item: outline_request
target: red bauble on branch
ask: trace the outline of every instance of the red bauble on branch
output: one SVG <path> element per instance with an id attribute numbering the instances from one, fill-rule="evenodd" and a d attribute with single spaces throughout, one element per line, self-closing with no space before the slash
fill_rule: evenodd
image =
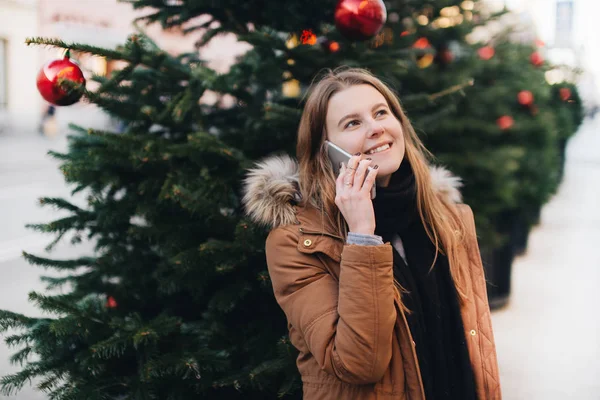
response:
<path id="1" fill-rule="evenodd" d="M 524 106 L 529 106 L 533 105 L 534 97 L 531 91 L 525 90 L 523 90 L 518 93 L 517 97 L 519 104 L 523 105 Z"/>
<path id="2" fill-rule="evenodd" d="M 496 123 L 500 129 L 505 130 L 510 128 L 514 125 L 514 121 L 512 117 L 507 115 L 506 115 L 499 117 L 496 122 Z"/>
<path id="3" fill-rule="evenodd" d="M 304 44 L 313 45 L 318 42 L 317 41 L 317 37 L 313 32 L 311 29 L 306 29 L 302 31 L 302 33 L 300 39 L 303 45 Z"/>
<path id="4" fill-rule="evenodd" d="M 543 56 L 538 52 L 533 52 L 530 57 L 530 61 L 534 66 L 538 67 L 542 65 L 543 65 L 544 61 Z"/>
<path id="5" fill-rule="evenodd" d="M 117 303 L 113 296 L 108 296 L 105 306 L 107 308 L 116 308 L 118 304 Z"/>
<path id="6" fill-rule="evenodd" d="M 495 54 L 495 51 L 493 47 L 489 46 L 486 46 L 479 49 L 478 50 L 478 55 L 480 59 L 484 60 L 488 60 L 492 58 Z"/>
<path id="7" fill-rule="evenodd" d="M 570 99 L 571 95 L 572 94 L 570 89 L 568 88 L 560 88 L 559 91 L 559 95 L 562 101 L 566 101 Z"/>
<path id="8" fill-rule="evenodd" d="M 427 68 L 433 63 L 435 56 L 430 53 L 417 56 L 417 65 L 421 68 Z M 431 49 L 432 47 L 429 41 L 426 37 L 422 37 L 415 41 L 415 43 L 411 46 L 416 49 Z"/>
<path id="9" fill-rule="evenodd" d="M 57 106 L 67 106 L 75 103 L 81 98 L 81 92 L 72 90 L 72 91 L 61 88 L 60 81 L 70 81 L 81 85 L 85 85 L 85 79 L 79 66 L 72 61 L 69 57 L 69 51 L 67 50 L 63 59 L 51 61 L 42 67 L 37 77 L 37 87 L 40 93 L 45 100 Z"/>
<path id="10" fill-rule="evenodd" d="M 387 19 L 387 13 L 385 5 L 382 0 L 339 0 L 336 7 L 334 16 L 337 29 L 349 40 L 361 41 L 369 39 L 373 37 L 381 30 Z"/>
<path id="11" fill-rule="evenodd" d="M 454 54 L 448 49 L 442 49 L 438 54 L 439 59 L 441 63 L 441 64 L 446 65 L 451 63 L 454 59 Z"/>
<path id="12" fill-rule="evenodd" d="M 340 48 L 340 47 L 339 43 L 335 41 L 330 41 L 328 40 L 322 43 L 322 47 L 328 52 L 330 53 L 334 53 L 338 51 Z"/>
<path id="13" fill-rule="evenodd" d="M 340 46 L 338 42 L 334 41 L 330 41 L 326 46 L 327 50 L 332 53 L 337 52 L 340 48 Z"/>
<path id="14" fill-rule="evenodd" d="M 334 53 L 340 50 L 340 45 L 338 42 L 331 40 L 326 37 L 320 37 L 317 39 L 317 43 L 319 43 L 323 49 L 324 50 L 329 53 Z"/>

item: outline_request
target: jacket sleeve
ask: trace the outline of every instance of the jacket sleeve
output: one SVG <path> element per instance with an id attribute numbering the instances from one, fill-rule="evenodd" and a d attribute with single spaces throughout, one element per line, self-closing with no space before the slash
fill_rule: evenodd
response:
<path id="1" fill-rule="evenodd" d="M 267 238 L 266 247 L 267 262 L 276 300 L 283 310 L 290 324 L 299 329 L 311 353 L 321 368 L 344 382 L 355 384 L 365 384 L 377 382 L 382 378 L 391 361 L 393 332 L 396 319 L 394 300 L 393 263 L 392 249 L 389 243 L 375 246 L 345 245 L 342 252 L 339 285 L 325 269 L 318 257 L 298 251 L 298 236 L 288 228 L 282 227 L 272 231 Z"/>

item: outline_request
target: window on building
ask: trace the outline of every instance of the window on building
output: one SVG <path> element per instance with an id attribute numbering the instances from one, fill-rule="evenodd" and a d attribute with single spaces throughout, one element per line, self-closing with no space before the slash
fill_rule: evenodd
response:
<path id="1" fill-rule="evenodd" d="M 0 110 L 7 108 L 8 96 L 8 90 L 7 86 L 8 82 L 7 76 L 8 72 L 7 45 L 7 40 L 0 38 Z"/>
<path id="2" fill-rule="evenodd" d="M 560 0 L 555 4 L 557 5 L 555 37 L 555 41 L 554 45 L 557 47 L 570 47 L 571 45 L 573 22 L 573 0 Z"/>

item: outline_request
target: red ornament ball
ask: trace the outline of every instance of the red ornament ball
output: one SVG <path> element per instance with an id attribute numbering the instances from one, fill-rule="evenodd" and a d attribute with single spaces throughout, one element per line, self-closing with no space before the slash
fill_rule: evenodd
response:
<path id="1" fill-rule="evenodd" d="M 543 65 L 544 61 L 544 59 L 542 55 L 538 52 L 533 52 L 530 57 L 530 60 L 531 64 L 537 67 Z"/>
<path id="2" fill-rule="evenodd" d="M 81 93 L 76 91 L 69 91 L 62 88 L 60 82 L 64 80 L 73 82 L 78 84 L 85 85 L 85 79 L 79 66 L 70 59 L 67 51 L 64 58 L 60 60 L 53 60 L 44 65 L 38 74 L 37 79 L 37 87 L 40 93 L 45 100 L 57 106 L 67 106 L 75 103 L 81 98 Z"/>
<path id="3" fill-rule="evenodd" d="M 572 94 L 570 89 L 568 88 L 560 88 L 559 91 L 559 95 L 562 101 L 566 101 L 570 99 L 571 95 Z"/>
<path id="4" fill-rule="evenodd" d="M 451 63 L 454 59 L 454 54 L 448 49 L 443 49 L 442 51 L 438 53 L 438 56 L 441 63 L 445 65 Z"/>
<path id="5" fill-rule="evenodd" d="M 107 307 L 105 308 L 115 308 L 117 307 L 117 303 L 113 296 L 108 296 L 105 306 Z"/>
<path id="6" fill-rule="evenodd" d="M 413 48 L 420 49 L 426 49 L 431 47 L 431 45 L 429 41 L 426 37 L 422 37 L 417 40 L 416 40 L 412 46 Z"/>
<path id="7" fill-rule="evenodd" d="M 302 31 L 302 33 L 300 39 L 302 43 L 302 44 L 306 44 L 313 45 L 318 42 L 317 41 L 317 37 L 313 32 L 311 29 L 306 29 Z"/>
<path id="8" fill-rule="evenodd" d="M 329 39 L 325 37 L 320 37 L 317 39 L 317 43 L 321 44 L 322 49 L 328 53 L 334 53 L 340 50 L 340 44 L 337 42 Z"/>
<path id="9" fill-rule="evenodd" d="M 381 30 L 387 19 L 387 12 L 383 0 L 339 0 L 336 6 L 334 15 L 336 27 L 347 39 L 357 41 L 363 41 L 372 38 Z"/>
<path id="10" fill-rule="evenodd" d="M 327 50 L 332 53 L 337 52 L 340 48 L 340 47 L 339 43 L 335 41 L 330 41 L 327 47 Z"/>
<path id="11" fill-rule="evenodd" d="M 500 117 L 499 117 L 496 122 L 496 123 L 500 129 L 505 130 L 510 128 L 514 125 L 514 121 L 512 117 L 510 116 L 505 115 Z"/>
<path id="12" fill-rule="evenodd" d="M 486 61 L 490 59 L 495 55 L 495 51 L 493 47 L 489 46 L 486 46 L 479 49 L 478 50 L 478 55 L 482 60 L 486 60 Z"/>
<path id="13" fill-rule="evenodd" d="M 533 102 L 534 101 L 534 97 L 531 91 L 525 90 L 523 90 L 518 93 L 517 97 L 519 104 L 526 106 L 530 106 Z"/>

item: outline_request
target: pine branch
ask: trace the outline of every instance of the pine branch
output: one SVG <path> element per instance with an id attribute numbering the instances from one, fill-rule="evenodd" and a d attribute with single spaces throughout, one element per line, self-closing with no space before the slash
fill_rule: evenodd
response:
<path id="1" fill-rule="evenodd" d="M 34 38 L 27 38 L 25 42 L 28 45 L 42 45 L 66 49 L 71 49 L 77 51 L 105 57 L 112 60 L 117 60 L 126 61 L 133 65 L 143 64 L 161 71 L 165 73 L 172 74 L 174 79 L 186 79 L 189 75 L 190 71 L 189 67 L 181 63 L 177 58 L 170 56 L 165 52 L 161 50 L 155 51 L 148 51 L 143 48 L 141 43 L 148 39 L 143 35 L 131 35 L 126 45 L 125 51 L 108 50 L 100 47 L 76 43 L 68 43 L 60 39 L 36 37 Z M 85 95 L 89 98 L 89 92 L 85 91 Z"/>
<path id="2" fill-rule="evenodd" d="M 70 230 L 80 231 L 85 229 L 85 224 L 81 221 L 82 217 L 78 215 L 67 217 L 46 224 L 25 224 L 26 227 L 42 233 L 57 233 L 57 237 L 44 249 L 47 251 L 51 251 L 54 247 L 64 236 Z"/>
<path id="3" fill-rule="evenodd" d="M 110 79 L 106 80 L 96 92 L 96 95 L 100 95 L 104 93 L 107 93 L 115 89 L 125 80 L 131 77 L 134 70 L 137 66 L 137 64 L 130 63 L 122 69 L 114 73 L 114 74 Z"/>
<path id="4" fill-rule="evenodd" d="M 49 332 L 53 334 L 58 338 L 66 336 L 71 338 L 77 336 L 81 337 L 85 337 L 89 335 L 89 330 L 82 327 L 81 324 L 81 320 L 74 317 L 67 317 L 51 321 L 49 328 Z"/>
<path id="5" fill-rule="evenodd" d="M 45 392 L 49 392 L 55 388 L 58 387 L 59 383 L 63 378 L 61 376 L 54 374 L 52 374 L 52 375 L 43 380 L 39 383 L 37 384 L 37 388 L 41 391 Z"/>
<path id="6" fill-rule="evenodd" d="M 35 303 L 42 310 L 50 313 L 59 314 L 74 315 L 99 324 L 105 324 L 105 322 L 89 315 L 85 313 L 77 307 L 76 302 L 79 296 L 67 295 L 46 296 L 35 292 L 29 292 L 29 300 Z"/>
<path id="7" fill-rule="evenodd" d="M 35 318 L 30 318 L 23 315 L 8 311 L 4 310 L 0 310 L 0 332 L 3 332 L 9 329 L 14 328 L 26 328 L 30 327 L 39 320 Z"/>
<path id="8" fill-rule="evenodd" d="M 83 266 L 94 266 L 99 258 L 96 257 L 82 257 L 77 259 L 65 260 L 57 260 L 40 257 L 33 255 L 29 253 L 23 252 L 23 256 L 29 263 L 47 268 L 52 268 L 60 270 L 73 270 Z"/>
<path id="9" fill-rule="evenodd" d="M 40 205 L 45 206 L 54 206 L 58 210 L 64 210 L 73 212 L 79 214 L 92 214 L 85 210 L 84 210 L 77 206 L 69 202 L 62 198 L 50 197 L 43 197 L 38 200 Z"/>
<path id="10" fill-rule="evenodd" d="M 464 94 L 463 89 L 468 86 L 472 86 L 474 85 L 474 81 L 475 80 L 471 79 L 466 82 L 461 84 L 459 84 L 455 85 L 448 88 L 439 92 L 429 95 L 431 102 L 433 102 L 439 98 L 461 91 L 464 96 Z"/>
<path id="11" fill-rule="evenodd" d="M 119 357 L 123 355 L 127 348 L 130 343 L 131 339 L 126 337 L 120 336 L 123 334 L 117 331 L 113 336 L 106 340 L 99 342 L 89 348 L 94 353 L 94 357 L 99 358 L 107 359 L 115 357 Z"/>
<path id="12" fill-rule="evenodd" d="M 33 349 L 31 346 L 27 346 L 10 357 L 10 363 L 13 365 L 19 364 L 21 367 L 25 363 L 33 351 Z"/>
<path id="13" fill-rule="evenodd" d="M 29 343 L 34 340 L 33 339 L 32 335 L 28 332 L 23 334 L 17 334 L 8 336 L 4 339 L 5 343 L 8 347 L 14 347 Z"/>
<path id="14" fill-rule="evenodd" d="M 30 382 L 38 373 L 27 365 L 26 367 L 17 373 L 11 375 L 7 375 L 3 376 L 0 380 L 0 394 L 7 396 L 11 396 L 17 393 L 22 389 L 26 382 Z"/>
<path id="15" fill-rule="evenodd" d="M 228 33 L 230 31 L 229 30 L 222 26 L 217 28 L 207 30 L 202 36 L 202 38 L 195 44 L 196 48 L 201 48 L 205 46 L 215 37 L 219 35 Z"/>
<path id="16" fill-rule="evenodd" d="M 410 108 L 414 110 L 418 110 L 423 108 L 434 104 L 440 99 L 446 96 L 457 93 L 464 95 L 464 89 L 469 86 L 473 86 L 474 82 L 473 78 L 463 83 L 452 86 L 436 93 L 430 94 L 425 94 L 407 95 L 402 98 L 402 102 L 405 107 Z"/>
<path id="17" fill-rule="evenodd" d="M 65 49 L 71 49 L 79 52 L 83 52 L 98 56 L 102 56 L 114 60 L 130 61 L 130 59 L 120 52 L 99 47 L 85 44 L 68 43 L 62 40 L 53 38 L 34 37 L 32 38 L 26 38 L 25 43 L 27 45 L 41 45 Z"/>
<path id="18" fill-rule="evenodd" d="M 75 282 L 79 277 L 79 276 L 70 275 L 66 277 L 55 278 L 57 277 L 41 276 L 40 281 L 47 283 L 46 290 L 50 291 L 61 288 L 65 285 L 71 282 Z"/>

